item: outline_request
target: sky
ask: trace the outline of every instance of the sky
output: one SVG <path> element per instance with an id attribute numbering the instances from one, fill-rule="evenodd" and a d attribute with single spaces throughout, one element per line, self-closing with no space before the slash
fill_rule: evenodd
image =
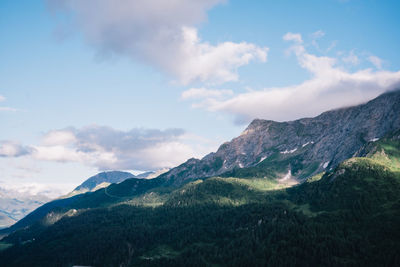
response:
<path id="1" fill-rule="evenodd" d="M 173 167 L 192 157 L 200 158 L 241 133 L 254 118 L 284 121 L 315 116 L 326 110 L 363 103 L 386 91 L 400 87 L 400 45 L 399 18 L 400 2 L 371 0 L 307 0 L 257 1 L 229 0 L 85 0 L 1 0 L 0 8 L 0 187 L 37 193 L 44 192 L 52 196 L 68 192 L 89 177 L 100 171 L 113 170 L 146 171 Z"/>

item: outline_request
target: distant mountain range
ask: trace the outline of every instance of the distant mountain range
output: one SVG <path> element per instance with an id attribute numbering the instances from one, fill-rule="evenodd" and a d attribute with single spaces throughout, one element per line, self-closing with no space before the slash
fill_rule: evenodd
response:
<path id="1" fill-rule="evenodd" d="M 71 192 L 62 198 L 70 197 L 75 195 L 82 194 L 88 192 L 93 192 L 99 189 L 107 187 L 111 184 L 116 184 L 124 181 L 127 179 L 135 178 L 140 179 L 150 179 L 163 173 L 169 169 L 160 169 L 162 170 L 144 172 L 137 175 L 133 175 L 132 173 L 119 171 L 107 171 L 99 173 L 89 178 Z"/>
<path id="2" fill-rule="evenodd" d="M 88 192 L 92 192 L 98 190 L 98 189 L 106 187 L 113 183 L 119 183 L 129 178 L 135 178 L 136 176 L 128 172 L 114 171 L 110 171 L 108 172 L 102 172 L 89 178 L 80 185 L 74 189 L 71 193 L 68 194 L 68 196 L 71 196 Z"/>
<path id="3" fill-rule="evenodd" d="M 202 159 L 192 159 L 152 179 L 129 178 L 129 174 L 117 172 L 115 179 L 127 176 L 126 180 L 100 188 L 107 175 L 101 174 L 90 178 L 76 190 L 87 189 L 86 193 L 46 203 L 11 227 L 0 231 L 5 236 L 0 243 L 0 261 L 9 266 L 33 265 L 40 266 L 64 266 L 80 265 L 103 266 L 292 266 L 362 266 L 399 266 L 400 228 L 400 91 L 393 91 L 382 95 L 366 104 L 326 112 L 316 117 L 287 122 L 254 120 L 239 137 L 221 145 L 217 152 L 209 154 Z"/>
<path id="4" fill-rule="evenodd" d="M 51 200 L 50 198 L 42 194 L 21 193 L 15 190 L 10 189 L 0 188 L 0 229 L 8 227 L 24 217 L 38 207 L 42 205 Z"/>
<path id="5" fill-rule="evenodd" d="M 0 187 L 0 229 L 8 227 L 12 225 L 24 217 L 37 208 L 51 200 L 52 199 L 43 194 L 32 194 L 28 192 L 22 193 L 15 191 L 17 190 L 5 189 Z M 142 173 L 138 175 L 134 175 L 128 172 L 114 171 L 109 171 L 107 172 L 102 172 L 89 178 L 71 192 L 65 196 L 60 196 L 60 198 L 67 198 L 88 192 L 92 192 L 108 186 L 113 183 L 119 183 L 130 178 L 149 178 L 163 171 L 153 172 L 154 171 Z"/>

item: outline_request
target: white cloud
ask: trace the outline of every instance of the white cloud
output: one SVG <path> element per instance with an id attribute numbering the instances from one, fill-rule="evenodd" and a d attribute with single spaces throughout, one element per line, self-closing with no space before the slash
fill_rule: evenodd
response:
<path id="1" fill-rule="evenodd" d="M 293 41 L 299 44 L 302 44 L 303 42 L 301 34 L 295 34 L 290 32 L 286 34 L 283 37 L 284 40 L 287 41 Z"/>
<path id="2" fill-rule="evenodd" d="M 141 151 L 141 157 L 137 159 L 143 161 L 139 164 L 145 166 L 147 165 L 157 166 L 157 168 L 168 167 L 174 167 L 188 159 L 194 155 L 193 149 L 187 144 L 183 143 L 179 141 L 172 141 L 170 142 L 160 143 L 150 147 L 146 148 Z"/>
<path id="3" fill-rule="evenodd" d="M 4 111 L 7 112 L 14 112 L 18 111 L 18 109 L 10 107 L 0 107 L 0 112 Z M 0 102 L 2 102 L 6 100 L 6 97 L 5 97 L 1 95 L 0 96 Z"/>
<path id="4" fill-rule="evenodd" d="M 6 158 L 0 158 L 0 196 L 1 194 L 1 188 L 13 189 L 21 191 L 21 195 L 18 195 L 18 199 L 32 195 L 45 195 L 49 197 L 57 197 L 71 191 L 75 187 L 80 184 L 89 177 L 97 173 L 97 169 L 91 166 L 82 164 L 84 162 L 62 162 L 51 160 L 52 161 L 39 160 L 34 157 L 34 152 L 32 149 L 31 153 L 23 157 L 13 158 L 10 157 Z"/>
<path id="5" fill-rule="evenodd" d="M 354 50 L 351 50 L 347 55 L 342 58 L 342 61 L 349 64 L 354 65 L 358 65 L 360 62 L 359 57 L 355 54 Z"/>
<path id="6" fill-rule="evenodd" d="M 17 157 L 27 155 L 31 153 L 31 148 L 27 147 L 24 146 L 16 142 L 10 141 L 0 141 L 0 157 Z"/>
<path id="7" fill-rule="evenodd" d="M 216 148 L 214 143 L 186 133 L 181 129 L 168 129 L 163 131 L 155 129 L 142 129 L 138 128 L 127 131 L 121 131 L 113 129 L 109 127 L 94 125 L 78 129 L 72 127 L 64 129 L 51 131 L 44 135 L 42 139 L 41 144 L 24 147 L 15 143 L 5 142 L 0 147 L 0 156 L 7 157 L 15 157 L 29 154 L 32 159 L 44 161 L 65 162 L 78 162 L 88 166 L 95 167 L 100 170 L 111 170 L 115 169 L 124 170 L 154 170 L 163 168 L 176 166 L 191 157 L 201 157 L 212 150 Z"/>
<path id="8" fill-rule="evenodd" d="M 332 41 L 328 48 L 325 50 L 328 52 L 335 48 L 337 46 L 338 42 L 337 40 L 333 41 Z"/>
<path id="9" fill-rule="evenodd" d="M 266 88 L 262 90 L 237 94 L 227 99 L 208 98 L 207 101 L 201 101 L 193 106 L 201 107 L 214 112 L 221 112 L 232 114 L 238 123 L 246 123 L 255 118 L 259 118 L 270 119 L 280 121 L 297 119 L 301 117 L 310 117 L 315 116 L 326 110 L 358 104 L 373 98 L 386 91 L 400 86 L 400 71 L 396 72 L 384 71 L 374 71 L 371 69 L 364 69 L 354 72 L 348 72 L 339 66 L 336 58 L 322 56 L 318 56 L 308 53 L 302 43 L 302 39 L 300 34 L 287 33 L 283 38 L 294 43 L 288 50 L 296 55 L 299 65 L 311 74 L 311 78 L 299 84 L 286 87 L 280 87 Z"/>
<path id="10" fill-rule="evenodd" d="M 212 90 L 204 88 L 192 88 L 185 91 L 181 94 L 181 98 L 185 100 L 188 99 L 197 99 L 213 97 L 214 98 L 219 98 L 224 96 L 233 95 L 233 91 L 231 90 Z"/>
<path id="11" fill-rule="evenodd" d="M 372 55 L 368 57 L 368 60 L 378 69 L 382 69 L 383 61 L 383 60 L 376 56 L 375 56 Z"/>
<path id="12" fill-rule="evenodd" d="M 9 107 L 0 107 L 0 111 L 5 111 L 14 112 L 19 111 L 17 109 Z"/>
<path id="13" fill-rule="evenodd" d="M 318 39 L 323 37 L 324 35 L 325 37 L 325 32 L 321 30 L 319 30 L 311 34 L 312 38 L 314 39 Z"/>
<path id="14" fill-rule="evenodd" d="M 72 131 L 70 130 L 59 130 L 55 131 L 52 131 L 46 134 L 43 138 L 42 143 L 47 146 L 65 145 L 70 144 L 76 142 L 76 138 Z"/>
<path id="15" fill-rule="evenodd" d="M 51 199 L 55 198 L 70 192 L 72 188 L 77 185 L 71 184 L 51 184 L 33 183 L 35 182 L 29 183 L 16 183 L 15 181 L 12 183 L 8 183 L 0 182 L 0 194 L 4 198 L 17 198 L 21 200 L 27 199 L 33 197 L 44 196 Z M 44 201 L 48 201 L 50 199 L 43 199 Z"/>
<path id="16" fill-rule="evenodd" d="M 213 45 L 203 41 L 199 38 L 196 27 L 207 18 L 207 11 L 216 5 L 226 2 L 223 0 L 179 0 L 169 1 L 147 0 L 117 0 L 113 1 L 105 0 L 47 0 L 55 9 L 71 13 L 75 19 L 75 24 L 83 33 L 87 41 L 103 54 L 116 54 L 128 56 L 132 59 L 144 62 L 163 70 L 185 84 L 195 81 L 218 83 L 238 80 L 237 69 L 253 60 L 266 61 L 268 48 L 262 48 L 246 42 L 237 43 L 231 42 L 225 42 Z"/>
<path id="17" fill-rule="evenodd" d="M 66 162 L 85 162 L 93 164 L 99 162 L 106 160 L 108 162 L 116 162 L 112 154 L 104 152 L 105 153 L 100 153 L 93 151 L 89 153 L 81 151 L 76 150 L 76 148 L 63 146 L 64 145 L 53 145 L 51 146 L 33 146 L 35 149 L 33 154 L 34 158 L 41 160 L 53 161 Z"/>
<path id="18" fill-rule="evenodd" d="M 320 50 L 319 44 L 318 44 L 317 40 L 323 37 L 324 35 L 325 37 L 325 32 L 321 31 L 323 30 L 319 30 L 311 34 L 312 41 L 311 42 L 312 45 L 319 50 Z M 300 37 L 301 39 L 301 36 Z"/>

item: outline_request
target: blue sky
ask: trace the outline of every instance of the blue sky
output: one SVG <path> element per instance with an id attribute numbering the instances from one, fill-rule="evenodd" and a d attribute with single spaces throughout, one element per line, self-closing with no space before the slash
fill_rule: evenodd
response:
<path id="1" fill-rule="evenodd" d="M 400 7 L 399 1 L 358 1 L 354 0 L 298 1 L 274 1 L 206 0 L 200 3 L 194 0 L 179 0 L 172 2 L 149 0 L 110 1 L 102 0 L 22 1 L 3 0 L 0 4 L 0 121 L 0 186 L 33 186 L 67 191 L 87 177 L 100 170 L 118 169 L 131 170 L 147 170 L 173 166 L 192 156 L 200 157 L 216 149 L 218 145 L 238 135 L 253 118 L 291 120 L 306 116 L 314 116 L 325 110 L 363 102 L 400 85 L 400 40 L 398 11 Z"/>

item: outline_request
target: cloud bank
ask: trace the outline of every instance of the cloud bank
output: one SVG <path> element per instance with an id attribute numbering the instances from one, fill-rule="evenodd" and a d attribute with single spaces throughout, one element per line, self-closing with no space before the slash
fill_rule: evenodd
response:
<path id="1" fill-rule="evenodd" d="M 14 181 L 13 183 L 8 183 L 0 182 L 0 197 L 4 199 L 5 198 L 16 198 L 19 200 L 23 200 L 30 199 L 33 197 L 38 197 L 40 201 L 44 201 L 46 202 L 52 199 L 56 198 L 69 192 L 77 185 L 73 184 L 52 184 L 30 183 L 19 183 Z"/>
<path id="2" fill-rule="evenodd" d="M 121 131 L 109 127 L 93 125 L 79 129 L 71 127 L 63 129 L 50 131 L 43 136 L 40 145 L 23 146 L 19 144 L 8 141 L 2 141 L 0 144 L 0 157 L 13 157 L 28 156 L 37 160 L 63 162 L 78 162 L 88 166 L 96 167 L 100 170 L 154 170 L 169 167 L 173 167 L 183 162 L 191 157 L 201 157 L 210 151 L 211 145 L 204 140 L 199 141 L 199 138 L 186 133 L 181 129 L 169 129 L 165 130 L 149 129 L 140 129 L 138 128 L 127 131 Z M 199 143 L 194 146 L 194 142 Z"/>
<path id="3" fill-rule="evenodd" d="M 194 81 L 217 83 L 238 80 L 237 68 L 256 60 L 266 62 L 268 48 L 260 47 L 250 43 L 242 42 L 238 43 L 230 42 L 225 42 L 213 45 L 200 39 L 196 26 L 207 19 L 207 11 L 217 5 L 225 2 L 225 0 L 177 0 L 169 1 L 147 0 L 116 0 L 112 1 L 106 0 L 48 0 L 53 10 L 64 12 L 71 15 L 73 23 L 72 27 L 77 28 L 82 31 L 86 40 L 102 54 L 115 54 L 127 56 L 134 60 L 139 60 L 164 71 L 174 77 L 182 83 L 187 84 Z"/>
<path id="4" fill-rule="evenodd" d="M 400 87 L 400 71 L 396 72 L 385 71 L 380 69 L 382 64 L 378 57 L 367 58 L 375 65 L 377 69 L 364 69 L 354 72 L 348 72 L 338 64 L 338 59 L 330 57 L 313 55 L 307 52 L 301 34 L 288 33 L 282 39 L 293 43 L 287 52 L 296 56 L 299 66 L 310 73 L 311 78 L 299 84 L 286 87 L 275 87 L 238 94 L 222 99 L 208 95 L 200 99 L 194 99 L 193 107 L 199 107 L 214 112 L 222 112 L 234 115 L 236 123 L 246 123 L 255 118 L 269 119 L 279 121 L 293 120 L 303 117 L 313 117 L 327 110 L 361 103 L 369 100 L 388 90 Z M 186 95 L 191 93 L 191 89 L 182 93 L 182 97 L 187 99 Z"/>

